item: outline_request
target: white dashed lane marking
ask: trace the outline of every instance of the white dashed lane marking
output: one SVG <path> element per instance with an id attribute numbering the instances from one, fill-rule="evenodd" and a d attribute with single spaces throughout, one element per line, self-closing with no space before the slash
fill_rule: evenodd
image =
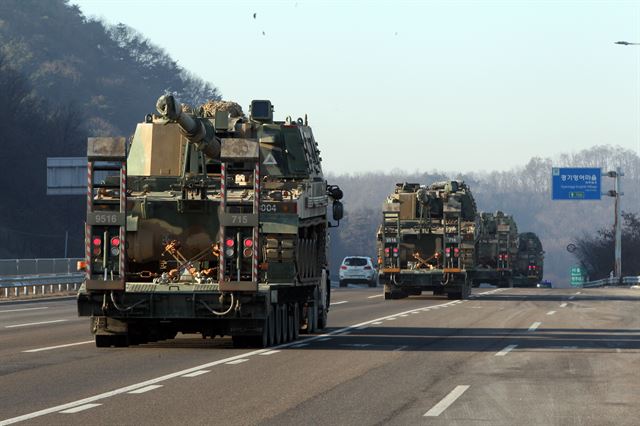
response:
<path id="1" fill-rule="evenodd" d="M 50 350 L 62 348 L 75 346 L 87 344 L 92 343 L 94 343 L 94 340 L 90 340 L 86 341 L 74 343 L 60 345 L 41 348 L 39 348 L 21 351 L 24 353 L 32 353 Z"/>
<path id="2" fill-rule="evenodd" d="M 495 354 L 495 356 L 504 356 L 506 355 L 518 346 L 519 345 L 508 345 L 503 349 Z"/>
<path id="3" fill-rule="evenodd" d="M 443 412 L 459 398 L 470 386 L 466 385 L 460 385 L 455 388 L 446 396 L 439 402 L 428 411 L 424 415 L 424 417 L 437 417 Z"/>
<path id="4" fill-rule="evenodd" d="M 366 298 L 370 299 L 382 297 L 385 295 L 381 294 L 380 294 L 378 295 L 369 296 Z"/>
<path id="5" fill-rule="evenodd" d="M 529 327 L 528 331 L 535 331 L 541 324 L 541 322 L 535 322 Z"/>
<path id="6" fill-rule="evenodd" d="M 329 305 L 331 306 L 343 304 L 348 303 L 348 301 L 336 301 L 338 302 L 333 302 Z"/>
<path id="7" fill-rule="evenodd" d="M 19 312 L 26 311 L 39 310 L 50 309 L 47 307 L 38 307 L 34 308 L 26 308 L 16 309 L 4 310 L 0 310 L 0 314 L 3 313 Z"/>
<path id="8" fill-rule="evenodd" d="M 567 303 L 562 303 L 560 306 L 560 308 L 563 308 L 567 306 Z"/>
<path id="9" fill-rule="evenodd" d="M 550 311 L 545 315 L 554 315 L 556 312 L 557 311 Z"/>
<path id="10" fill-rule="evenodd" d="M 14 328 L 31 326 L 38 325 L 50 324 L 64 322 L 69 321 L 66 319 L 62 319 L 60 320 L 55 320 L 38 322 L 19 324 L 5 326 L 5 328 Z"/>

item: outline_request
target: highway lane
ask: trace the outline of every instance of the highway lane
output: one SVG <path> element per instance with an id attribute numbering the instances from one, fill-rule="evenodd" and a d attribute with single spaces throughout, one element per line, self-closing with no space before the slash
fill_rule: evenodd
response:
<path id="1" fill-rule="evenodd" d="M 43 353 L 16 353 L 13 358 L 36 366 L 31 370 L 18 370 L 0 377 L 0 420 L 67 403 L 75 403 L 27 421 L 34 424 L 129 423 L 196 424 L 292 424 L 307 423 L 330 424 L 480 424 L 634 424 L 639 412 L 633 399 L 640 391 L 635 370 L 640 342 L 640 330 L 637 311 L 640 294 L 637 290 L 615 289 L 561 290 L 518 289 L 474 290 L 486 294 L 460 303 L 426 296 L 386 302 L 379 296 L 381 289 L 334 289 L 329 336 L 307 339 L 274 352 L 231 349 L 228 339 L 205 341 L 185 335 L 173 341 L 133 348 L 98 350 L 91 345 L 57 349 L 43 357 Z M 114 394 L 80 404 L 75 401 L 115 390 Z M 39 333 L 35 328 L 23 329 L 34 339 Z"/>

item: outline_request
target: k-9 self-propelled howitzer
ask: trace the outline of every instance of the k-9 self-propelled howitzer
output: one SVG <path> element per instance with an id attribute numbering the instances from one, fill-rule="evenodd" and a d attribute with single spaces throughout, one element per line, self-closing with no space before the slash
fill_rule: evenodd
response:
<path id="1" fill-rule="evenodd" d="M 385 287 L 385 298 L 390 299 L 399 298 L 419 294 L 423 291 L 432 291 L 437 295 L 445 294 L 450 298 L 465 298 L 470 292 L 470 275 L 475 265 L 474 246 L 476 205 L 469 188 L 463 181 L 445 181 L 426 186 L 410 183 L 399 184 L 383 205 L 383 221 L 378 232 L 378 248 L 380 268 L 380 281 Z"/>
<path id="2" fill-rule="evenodd" d="M 306 119 L 275 121 L 270 100 L 252 101 L 250 116 L 245 116 L 237 104 L 223 101 L 209 102 L 193 113 L 182 107 L 172 95 L 164 95 L 157 102 L 158 115 L 149 115 L 138 125 L 127 149 L 124 138 L 101 138 L 89 140 L 89 177 L 86 240 L 86 280 L 78 295 L 79 315 L 91 317 L 91 326 L 98 346 L 123 345 L 169 338 L 178 333 L 200 333 L 203 337 L 232 336 L 234 343 L 264 346 L 294 340 L 299 331 L 311 332 L 326 326 L 330 295 L 328 255 L 328 228 L 342 217 L 341 190 L 324 179 L 319 149 Z M 102 181 L 102 173 L 111 174 Z"/>

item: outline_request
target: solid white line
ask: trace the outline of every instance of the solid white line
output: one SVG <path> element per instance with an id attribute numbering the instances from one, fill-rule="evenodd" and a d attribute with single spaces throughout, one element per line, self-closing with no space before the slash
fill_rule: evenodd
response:
<path id="1" fill-rule="evenodd" d="M 32 419 L 61 411 L 126 393 L 149 385 L 166 381 L 189 373 L 223 364 L 233 360 L 240 359 L 264 353 L 269 351 L 269 349 L 261 349 L 210 362 L 172 373 L 130 385 L 117 389 L 56 406 L 29 413 L 0 421 L 0 426 L 5 426 L 19 422 Z M 373 319 L 312 337 L 304 339 L 305 342 L 320 341 L 326 340 L 345 331 L 350 330 L 363 325 L 372 324 L 378 321 L 382 321 L 396 314 Z M 291 342 L 273 347 L 271 350 L 282 349 L 292 346 L 295 343 Z M 423 308 L 418 308 L 399 313 L 410 313 L 415 311 L 419 311 Z"/>
<path id="2" fill-rule="evenodd" d="M 60 413 L 68 414 L 72 414 L 75 413 L 89 409 L 102 405 L 103 404 L 97 403 L 90 403 L 92 404 L 87 404 L 69 409 L 68 410 L 60 411 Z"/>
<path id="3" fill-rule="evenodd" d="M 245 358 L 243 359 L 238 359 L 231 361 L 230 361 L 225 364 L 230 365 L 235 365 L 243 363 L 248 361 L 250 360 Z"/>
<path id="4" fill-rule="evenodd" d="M 4 310 L 0 310 L 0 314 L 3 313 L 17 312 L 26 311 L 38 310 L 49 309 L 48 307 L 38 307 L 34 308 L 26 308 L 18 309 Z"/>
<path id="5" fill-rule="evenodd" d="M 189 378 L 196 377 L 210 372 L 210 370 L 200 370 L 182 376 L 182 377 Z"/>
<path id="6" fill-rule="evenodd" d="M 557 311 L 550 311 L 545 315 L 554 315 L 556 312 Z"/>
<path id="7" fill-rule="evenodd" d="M 541 322 L 535 322 L 529 327 L 528 331 L 535 331 L 541 324 Z"/>
<path id="8" fill-rule="evenodd" d="M 582 293 L 580 291 L 575 294 L 578 295 Z"/>
<path id="9" fill-rule="evenodd" d="M 260 355 L 267 356 L 277 353 L 282 352 L 279 350 L 269 350 L 271 351 L 261 353 Z"/>
<path id="10" fill-rule="evenodd" d="M 30 323 L 20 324 L 5 326 L 5 328 L 13 328 L 30 326 L 34 325 L 38 325 L 56 323 L 69 321 L 65 319 L 61 319 L 63 320 L 57 320 L 38 322 Z"/>
<path id="11" fill-rule="evenodd" d="M 348 303 L 348 301 L 340 301 L 336 302 L 332 302 L 330 305 L 331 306 L 338 305 L 346 303 Z"/>
<path id="12" fill-rule="evenodd" d="M 495 354 L 495 356 L 504 356 L 506 355 L 518 346 L 519 345 L 508 345 L 503 349 Z"/>
<path id="13" fill-rule="evenodd" d="M 394 317 L 390 318 L 385 319 L 388 321 L 392 321 L 398 319 Z"/>
<path id="14" fill-rule="evenodd" d="M 575 295 L 571 296 L 567 299 L 569 300 L 571 300 L 575 299 Z"/>
<path id="15" fill-rule="evenodd" d="M 92 343 L 94 343 L 94 340 L 89 340 L 87 341 L 79 342 L 48 347 L 33 349 L 21 351 L 24 353 L 32 353 L 62 348 L 80 345 Z"/>
<path id="16" fill-rule="evenodd" d="M 446 396 L 439 402 L 423 415 L 426 417 L 437 417 L 443 412 L 465 392 L 470 386 L 466 385 L 458 385 Z"/>
<path id="17" fill-rule="evenodd" d="M 143 393 L 159 388 L 163 387 L 163 385 L 151 385 L 141 388 L 128 392 L 130 394 L 139 394 Z"/>
<path id="18" fill-rule="evenodd" d="M 323 337 L 316 339 L 318 342 L 319 340 L 319 342 L 332 340 L 332 338 L 330 337 Z"/>
<path id="19" fill-rule="evenodd" d="M 375 322 L 371 324 L 375 325 L 379 325 L 383 323 L 384 322 L 378 321 Z"/>
<path id="20" fill-rule="evenodd" d="M 567 305 L 567 303 L 563 303 L 559 306 L 562 308 L 566 307 Z"/>
<path id="21" fill-rule="evenodd" d="M 360 326 L 362 327 L 357 327 L 357 330 L 363 330 L 368 328 L 368 326 Z"/>
<path id="22" fill-rule="evenodd" d="M 292 345 L 291 348 L 298 348 L 305 347 L 309 345 L 309 343 L 300 343 L 298 344 Z"/>
<path id="23" fill-rule="evenodd" d="M 385 296 L 382 294 L 380 294 L 378 295 L 369 296 L 366 298 L 371 299 Z"/>
<path id="24" fill-rule="evenodd" d="M 406 317 L 410 316 L 406 314 L 402 314 L 402 315 L 399 316 L 401 317 Z"/>
<path id="25" fill-rule="evenodd" d="M 404 346 L 401 346 L 397 348 L 396 348 L 392 351 L 402 351 L 408 347 L 407 345 L 402 345 Z"/>

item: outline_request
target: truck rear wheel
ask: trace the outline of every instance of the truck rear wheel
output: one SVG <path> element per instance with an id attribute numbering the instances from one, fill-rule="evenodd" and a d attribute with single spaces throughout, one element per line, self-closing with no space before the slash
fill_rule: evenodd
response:
<path id="1" fill-rule="evenodd" d="M 286 343 L 290 341 L 289 336 L 289 320 L 288 316 L 287 307 L 286 305 L 280 305 L 281 318 L 282 336 L 282 343 Z"/>
<path id="2" fill-rule="evenodd" d="M 274 323 L 274 341 L 276 345 L 282 344 L 282 329 L 281 310 L 279 305 L 273 305 Z"/>

